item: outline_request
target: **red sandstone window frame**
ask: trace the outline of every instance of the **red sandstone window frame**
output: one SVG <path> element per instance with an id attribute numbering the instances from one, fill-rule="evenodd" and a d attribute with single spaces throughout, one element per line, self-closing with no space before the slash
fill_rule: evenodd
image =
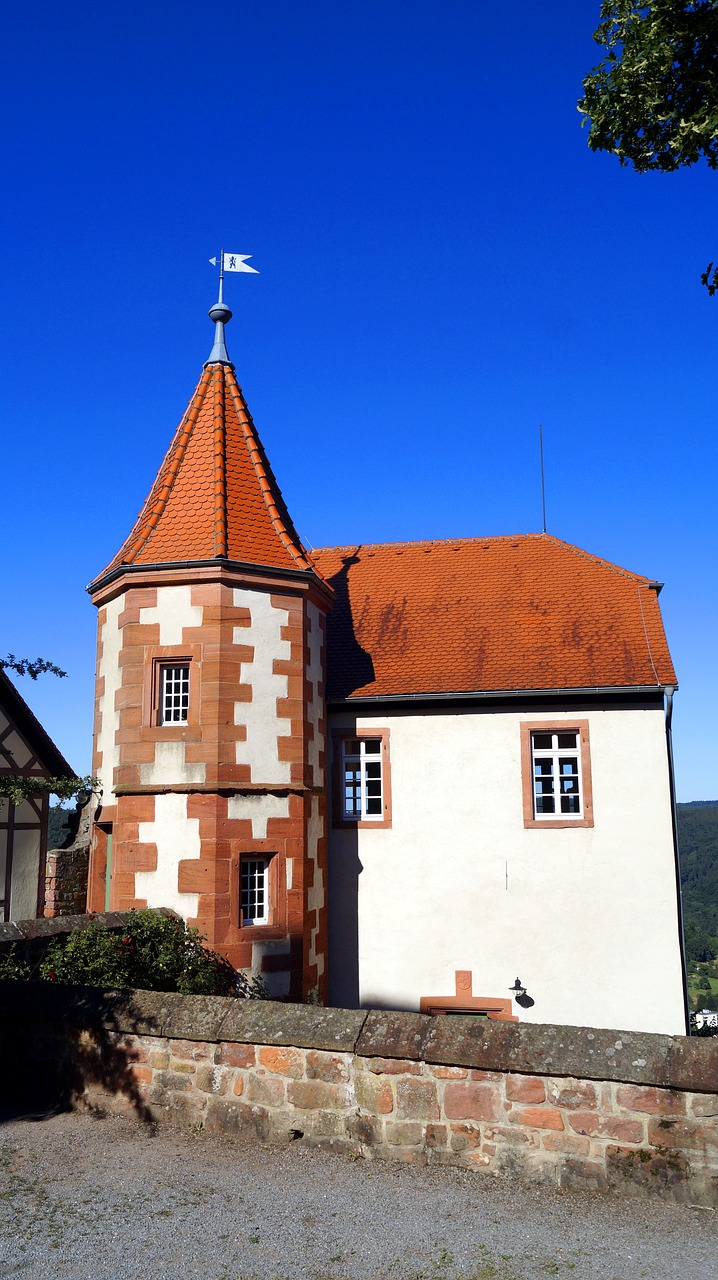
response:
<path id="1" fill-rule="evenodd" d="M 255 841 L 252 848 L 244 848 L 232 860 L 230 870 L 230 925 L 240 931 L 240 941 L 250 941 L 256 938 L 268 940 L 285 938 L 288 930 L 287 909 L 286 859 L 270 841 Z M 243 924 L 241 909 L 242 864 L 245 860 L 254 861 L 266 858 L 268 865 L 268 921 L 262 924 Z"/>
<path id="2" fill-rule="evenodd" d="M 386 829 L 392 826 L 391 769 L 390 756 L 390 730 L 386 728 L 362 728 L 348 727 L 332 730 L 332 824 L 334 828 L 359 829 Z M 356 818 L 345 815 L 343 801 L 344 790 L 343 767 L 344 742 L 355 739 L 360 741 L 377 740 L 381 741 L 380 758 L 381 764 L 383 813 L 377 818 Z"/>
<path id="3" fill-rule="evenodd" d="M 170 739 L 185 737 L 189 731 L 199 729 L 200 680 L 201 666 L 199 645 L 185 646 L 149 646 L 145 652 L 145 668 L 143 698 L 143 731 L 151 730 L 150 736 Z M 172 722 L 162 722 L 160 706 L 163 668 L 181 666 L 189 666 L 189 703 L 186 721 Z"/>
<path id="4" fill-rule="evenodd" d="M 524 721 L 520 726 L 521 738 L 521 755 L 523 822 L 526 829 L 551 829 L 588 828 L 594 826 L 594 816 L 591 765 L 589 727 L 588 719 L 567 720 Z M 582 805 L 582 813 L 574 817 L 569 815 L 536 816 L 534 806 L 533 735 L 540 733 L 574 733 L 578 734 L 578 754 L 580 762 Z"/>

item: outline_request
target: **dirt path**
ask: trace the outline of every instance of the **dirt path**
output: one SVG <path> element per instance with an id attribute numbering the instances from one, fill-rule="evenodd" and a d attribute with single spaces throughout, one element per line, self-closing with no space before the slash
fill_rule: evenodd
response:
<path id="1" fill-rule="evenodd" d="M 303 1148 L 299 1143 L 281 1149 L 193 1134 L 163 1131 L 152 1134 L 132 1121 L 69 1115 L 34 1121 L 15 1121 L 0 1126 L 0 1275 L 27 1280 L 117 1280 L 148 1276 L 153 1280 L 201 1277 L 205 1280 L 441 1280 L 540 1280 L 553 1276 L 582 1280 L 675 1279 L 714 1280 L 718 1271 L 718 1216 L 715 1212 L 593 1195 L 562 1195 L 468 1172 L 360 1161 Z"/>

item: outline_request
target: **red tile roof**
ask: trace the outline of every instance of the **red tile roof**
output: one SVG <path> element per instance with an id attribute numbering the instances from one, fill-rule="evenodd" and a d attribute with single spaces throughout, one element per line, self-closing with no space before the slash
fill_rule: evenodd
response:
<path id="1" fill-rule="evenodd" d="M 484 691 L 576 689 L 659 685 L 676 682 L 656 595 L 648 580 L 546 534 L 516 536 L 317 549 L 310 555 L 315 566 L 335 590 L 335 603 L 328 620 L 328 698 Z"/>
<path id="2" fill-rule="evenodd" d="M 217 363 L 206 367 L 187 410 L 179 426 L 150 493 L 128 538 L 100 578 L 124 565 L 145 565 L 222 557 L 249 564 L 285 569 L 308 570 L 312 568 L 288 513 L 231 366 Z"/>

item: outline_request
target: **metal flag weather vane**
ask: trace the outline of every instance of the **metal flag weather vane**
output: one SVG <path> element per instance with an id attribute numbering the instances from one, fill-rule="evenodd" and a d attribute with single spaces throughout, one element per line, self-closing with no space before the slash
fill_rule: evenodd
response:
<path id="1" fill-rule="evenodd" d="M 218 258 L 214 257 L 209 260 L 211 264 L 216 266 L 219 261 L 220 275 L 220 279 L 225 271 L 230 272 L 242 272 L 258 274 L 259 272 L 254 267 L 247 265 L 248 259 L 253 255 L 245 255 L 229 253 L 222 250 Z"/>

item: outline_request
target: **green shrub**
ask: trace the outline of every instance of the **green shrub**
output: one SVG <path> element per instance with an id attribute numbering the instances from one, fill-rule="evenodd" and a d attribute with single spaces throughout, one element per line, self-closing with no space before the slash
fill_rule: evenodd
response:
<path id="1" fill-rule="evenodd" d="M 8 947 L 0 949 L 0 979 L 19 980 L 26 980 L 30 978 L 31 974 L 30 966 L 16 956 L 16 948 L 14 943 Z"/>
<path id="2" fill-rule="evenodd" d="M 131 912 L 124 932 L 112 932 L 94 923 L 50 944 L 39 967 L 39 976 L 47 980 L 82 985 L 124 989 L 135 988 L 196 994 L 239 995 L 251 998 L 267 998 L 261 978 L 248 980 L 237 972 L 224 958 L 203 945 L 203 935 L 180 919 L 159 915 L 146 909 Z"/>

